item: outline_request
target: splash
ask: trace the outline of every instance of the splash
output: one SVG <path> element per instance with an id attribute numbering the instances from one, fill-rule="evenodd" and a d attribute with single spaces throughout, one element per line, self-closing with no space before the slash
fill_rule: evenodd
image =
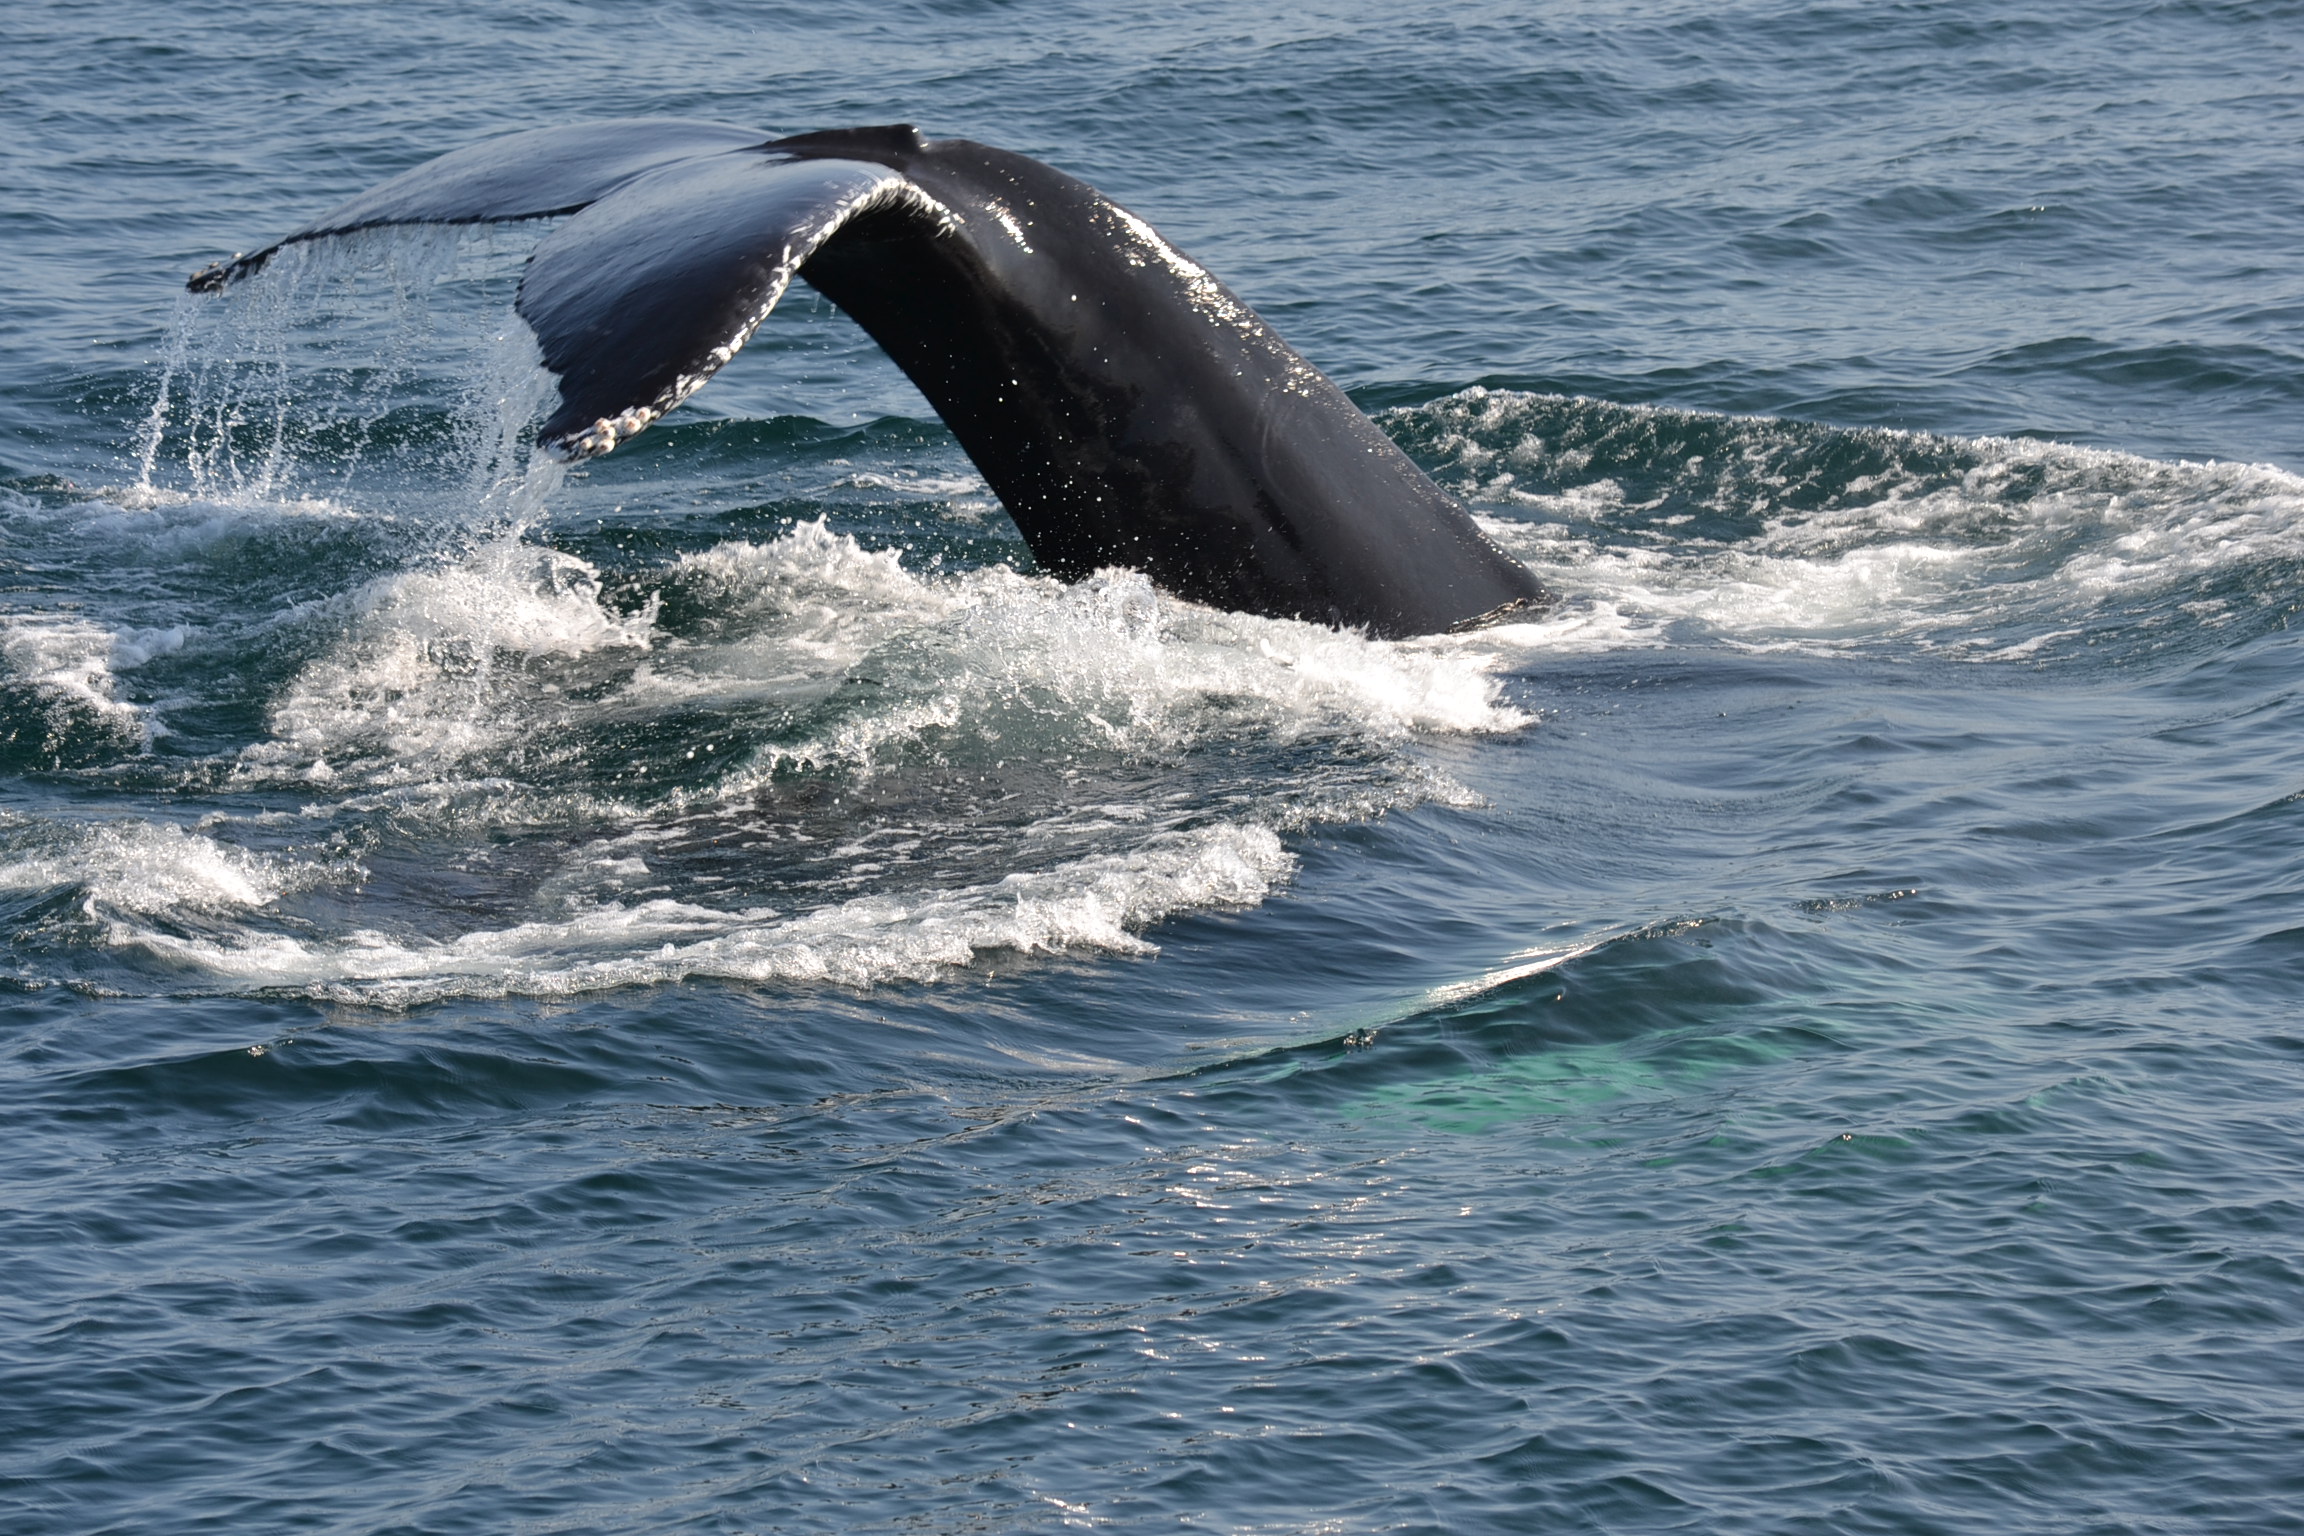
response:
<path id="1" fill-rule="evenodd" d="M 193 835 L 156 823 L 119 874 L 61 888 L 77 922 L 59 960 L 47 916 L 19 932 L 27 952 L 111 986 L 296 993 L 398 1007 L 448 995 L 566 992 L 694 977 L 865 986 L 945 975 L 996 951 L 1154 953 L 1145 928 L 1196 908 L 1255 904 L 1290 877 L 1289 832 L 1470 794 L 1422 761 L 1417 744 L 1433 735 L 1512 731 L 1527 718 L 1504 701 L 1492 651 L 1443 643 L 1405 645 L 1183 605 L 1122 570 L 1070 586 L 1000 566 L 941 571 L 817 521 L 760 541 L 718 541 L 650 568 L 616 570 L 509 531 L 374 576 L 269 621 L 263 647 L 299 660 L 265 690 L 264 731 L 228 758 L 187 762 L 184 781 L 216 807 Z M 268 515 L 182 504 L 98 516 L 144 526 L 140 559 L 204 555 L 239 569 L 237 540 Z M 183 633 L 43 630 L 45 666 L 108 698 L 91 659 L 198 655 L 202 629 Z M 48 892 L 79 832 L 52 829 L 17 885 Z M 358 512 L 268 514 L 295 529 L 362 524 Z"/>
<path id="2" fill-rule="evenodd" d="M 336 602 L 343 639 L 291 679 L 270 713 L 272 737 L 242 753 L 242 768 L 257 779 L 289 769 L 299 778 L 319 783 L 337 777 L 337 762 L 369 782 L 416 783 L 493 750 L 515 735 L 549 727 L 537 709 L 558 688 L 530 676 L 536 663 L 618 650 L 645 651 L 650 644 L 650 615 L 623 617 L 602 608 L 597 569 L 580 560 L 504 535 L 480 546 L 453 564 L 378 578 Z"/>
<path id="3" fill-rule="evenodd" d="M 556 478 L 541 473 L 527 435 L 552 387 L 530 332 L 505 312 L 516 276 L 509 243 L 487 227 L 417 226 L 377 230 L 290 247 L 261 276 L 220 296 L 183 296 L 173 311 L 155 396 L 141 433 L 131 505 L 177 495 L 208 503 L 246 506 L 357 493 L 371 506 L 384 494 L 418 505 L 445 501 L 466 518 L 475 507 L 501 524 L 535 520 Z"/>
<path id="4" fill-rule="evenodd" d="M 1178 914 L 1265 901 L 1292 877 L 1300 831 L 1478 797 L 1440 768 L 1435 742 L 1527 729 L 1506 677 L 1557 653 L 1679 645 L 1879 652 L 2037 665 L 2170 612 L 2197 626 L 2238 621 L 2303 563 L 2295 478 L 2245 465 L 2170 465 L 2046 444 L 1921 438 L 1472 390 L 1392 419 L 1564 598 L 1532 622 L 1404 643 L 1192 607 L 1117 569 L 1068 586 L 1010 566 L 965 521 L 983 489 L 948 446 L 798 465 L 806 487 L 764 509 L 608 469 L 606 484 L 558 481 L 525 448 L 540 377 L 531 352 L 503 341 L 471 351 L 462 382 L 409 385 L 433 403 L 416 472 L 393 473 L 387 403 L 345 484 L 305 418 L 237 440 L 217 424 L 214 363 L 183 363 L 151 459 L 181 479 L 25 528 L 37 540 L 91 539 L 147 575 L 199 566 L 229 595 L 88 614 L 19 613 L 0 654 L 19 684 L 125 734 L 73 761 L 130 751 L 164 774 L 167 710 L 215 711 L 203 680 L 254 661 L 249 728 L 179 771 L 209 812 L 196 831 L 163 831 L 76 886 L 60 849 L 95 849 L 85 816 L 26 842 L 19 885 L 47 913 L 51 881 L 77 913 L 66 969 L 189 990 L 289 992 L 399 1007 L 447 995 L 544 994 L 706 977 L 784 985 L 868 986 L 949 978 L 997 953 L 1150 954 Z M 283 392 L 319 417 L 340 409 L 326 357 L 294 356 L 315 385 Z M 781 473 L 787 449 L 764 439 L 714 475 Z M 136 677 L 166 671 L 180 695 L 136 699 Z M 878 496 L 852 513 L 826 482 Z M 448 266 L 423 290 L 462 302 Z"/>
<path id="5" fill-rule="evenodd" d="M 815 522 L 764 543 L 724 543 L 675 559 L 640 607 L 615 608 L 591 564 L 509 539 L 482 546 L 452 564 L 374 580 L 343 599 L 332 642 L 279 692 L 268 737 L 239 755 L 235 782 L 312 792 L 282 856 L 309 864 L 336 847 L 360 846 L 369 923 L 314 933 L 310 905 L 343 908 L 324 883 L 223 933 L 115 918 L 110 941 L 178 968 L 186 985 L 305 993 L 397 1005 L 455 993 L 548 993 L 697 976 L 860 985 L 929 978 L 997 950 L 1153 953 L 1142 928 L 1196 907 L 1254 904 L 1289 877 L 1288 831 L 1468 794 L 1413 755 L 1423 735 L 1517 729 L 1484 652 L 1401 645 L 1182 605 L 1125 571 L 1069 586 L 999 568 L 929 574 Z M 501 890 L 483 924 L 445 898 L 478 882 Z"/>

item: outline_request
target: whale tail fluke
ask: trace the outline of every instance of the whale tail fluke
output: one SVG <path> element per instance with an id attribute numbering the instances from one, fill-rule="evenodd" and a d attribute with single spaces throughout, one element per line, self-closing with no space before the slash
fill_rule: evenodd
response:
<path id="1" fill-rule="evenodd" d="M 352 198 L 266 248 L 206 266 L 186 281 L 191 292 L 217 292 L 261 270 L 278 250 L 302 242 L 392 225 L 506 222 L 574 213 L 638 176 L 665 164 L 765 143 L 767 137 L 755 129 L 669 119 L 623 119 L 519 131 L 441 155 Z"/>
<path id="2" fill-rule="evenodd" d="M 844 149 L 894 156 L 922 150 L 926 143 L 911 125 L 818 132 L 771 143 L 758 130 L 685 121 L 615 120 L 519 132 L 448 153 L 344 202 L 267 248 L 204 267 L 186 283 L 193 292 L 219 292 L 261 269 L 289 245 L 396 225 L 501 222 L 574 215 L 539 244 L 523 277 L 515 308 L 539 338 L 545 363 L 561 380 L 561 405 L 536 433 L 539 444 L 570 458 L 594 457 L 635 435 L 692 393 L 737 353 L 779 300 L 802 263 L 856 215 L 873 210 L 906 215 L 927 235 L 946 227 L 950 215 L 887 165 L 817 157 Z"/>
<path id="3" fill-rule="evenodd" d="M 771 140 L 745 128 L 679 121 L 614 121 L 517 133 L 441 156 L 344 203 L 267 249 L 204 269 L 188 286 L 221 291 L 293 243 L 392 225 L 477 223 L 568 216 L 531 255 L 515 303 L 559 381 L 560 403 L 537 433 L 543 447 L 577 459 L 613 450 L 695 391 L 743 347 L 798 275 L 870 333 L 934 406 L 1006 507 L 1045 571 L 1072 578 L 1111 564 L 1140 569 L 1166 590 L 1201 603 L 1405 636 L 1443 631 L 1539 600 L 1540 587 L 1339 390 L 1210 273 L 1096 189 L 1034 159 L 963 140 L 926 141 L 909 125 L 852 128 Z"/>

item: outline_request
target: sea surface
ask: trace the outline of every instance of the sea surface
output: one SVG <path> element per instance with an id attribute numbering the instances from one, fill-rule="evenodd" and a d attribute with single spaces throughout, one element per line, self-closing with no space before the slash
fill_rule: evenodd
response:
<path id="1" fill-rule="evenodd" d="M 1277 1532 L 2304 1533 L 2304 320 L 2304 3 L 1298 3 L 328 4 L 35 0 L 10 12 L 0 83 L 0 1530 L 51 1533 Z M 1097 184 L 1213 270 L 1340 383 L 1557 596 L 1524 623 L 1406 644 L 1185 606 L 1121 569 L 1071 587 L 1046 578 L 938 418 L 850 321 L 799 287 L 722 377 L 626 450 L 573 471 L 530 462 L 523 429 L 552 387 L 508 301 L 538 225 L 313 247 L 220 301 L 182 279 L 428 157 L 504 130 L 628 114 L 708 118 L 778 132 L 897 120 L 1030 153 Z"/>

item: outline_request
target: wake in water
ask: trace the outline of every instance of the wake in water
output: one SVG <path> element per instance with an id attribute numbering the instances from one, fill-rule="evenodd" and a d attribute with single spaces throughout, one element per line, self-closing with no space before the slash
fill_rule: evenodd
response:
<path id="1" fill-rule="evenodd" d="M 0 747 L 54 793 L 0 815 L 0 888 L 20 979 L 135 991 L 274 991 L 398 1005 L 449 994 L 548 993 L 697 976 L 850 984 L 934 976 L 998 950 L 1149 951 L 1144 929 L 1179 911 L 1259 902 L 1294 869 L 1290 833 L 1474 793 L 1434 764 L 1433 742 L 1528 727 L 1508 680 L 1567 650 L 1695 645 L 2019 662 L 2168 648 L 2201 631 L 2282 621 L 2303 553 L 2304 484 L 2275 469 L 2163 463 L 2034 443 L 1857 432 L 1473 388 L 1389 421 L 1563 597 L 1544 621 L 1406 644 L 1183 605 L 1122 570 L 1070 587 L 1034 574 L 948 440 L 897 453 L 884 437 L 765 432 L 715 451 L 712 470 L 763 502 L 675 478 L 571 483 L 524 448 L 550 380 L 502 309 L 509 265 L 430 232 L 294 253 L 232 305 L 188 313 L 161 384 L 134 486 L 100 499 L 7 498 L 0 515 L 27 565 L 68 572 L 69 608 L 20 590 L 0 622 Z M 443 313 L 479 336 L 447 380 L 435 371 Z"/>

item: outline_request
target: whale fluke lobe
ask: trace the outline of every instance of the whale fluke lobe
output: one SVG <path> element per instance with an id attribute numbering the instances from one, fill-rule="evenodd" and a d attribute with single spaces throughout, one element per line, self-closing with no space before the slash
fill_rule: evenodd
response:
<path id="1" fill-rule="evenodd" d="M 481 222 L 572 215 L 536 247 L 515 302 L 561 386 L 538 441 L 575 458 L 611 451 L 677 404 L 736 354 L 798 275 L 854 317 L 921 389 L 983 473 L 1044 567 L 1067 580 L 1124 564 L 1187 600 L 1268 615 L 1332 623 L 1397 637 L 1464 627 L 1540 599 L 1532 574 L 1500 551 L 1348 398 L 1207 271 L 1095 189 L 1033 159 L 964 140 L 929 141 L 908 125 L 832 130 L 779 139 L 725 125 L 634 119 L 523 132 L 452 152 L 354 198 L 265 250 L 203 269 L 188 286 L 220 292 L 290 243 L 392 224 Z"/>
<path id="2" fill-rule="evenodd" d="M 575 458 L 607 452 L 685 398 L 740 349 L 819 246 L 866 210 L 883 209 L 922 221 L 925 234 L 942 229 L 941 213 L 900 175 L 883 166 L 848 160 L 797 160 L 754 153 L 710 156 L 659 167 L 626 183 L 569 220 L 539 244 L 524 275 L 516 307 L 539 338 L 546 366 L 560 376 L 561 404 L 538 431 L 541 441 Z"/>
<path id="3" fill-rule="evenodd" d="M 634 177 L 660 165 L 759 144 L 765 137 L 754 129 L 670 119 L 607 120 L 517 132 L 443 154 L 350 199 L 264 249 L 204 268 L 187 282 L 192 291 L 217 291 L 260 270 L 281 248 L 315 239 L 401 224 L 506 222 L 574 213 Z"/>

